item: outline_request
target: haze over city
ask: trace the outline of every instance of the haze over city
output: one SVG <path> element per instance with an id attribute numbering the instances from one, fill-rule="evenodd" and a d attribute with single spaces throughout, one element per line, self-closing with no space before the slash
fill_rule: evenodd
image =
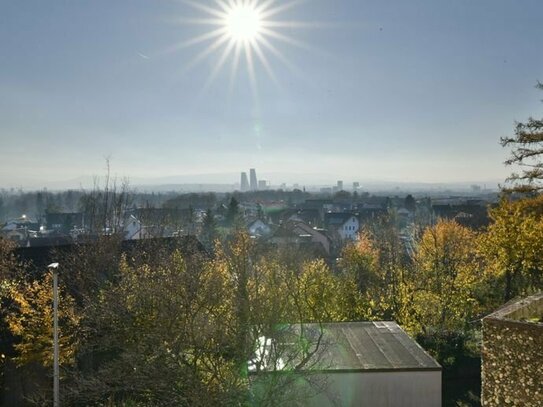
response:
<path id="1" fill-rule="evenodd" d="M 47 0 L 0 0 L 0 406 L 215 407 L 528 407 L 543 406 L 543 81 L 543 0 Z"/>
<path id="2" fill-rule="evenodd" d="M 104 157 L 110 157 L 113 172 L 141 183 L 236 183 L 243 168 L 255 167 L 273 183 L 303 183 L 319 185 L 341 179 L 366 182 L 485 183 L 495 186 L 511 172 L 502 165 L 508 154 L 499 144 L 499 138 L 511 134 L 515 120 L 524 120 L 540 108 L 536 84 L 542 73 L 543 55 L 534 48 L 543 34 L 540 20 L 543 3 L 537 0 L 515 1 L 411 1 L 371 2 L 358 0 L 274 2 L 268 27 L 275 35 L 263 33 L 270 46 L 260 42 L 260 55 L 253 49 L 251 66 L 243 51 L 236 66 L 235 47 L 224 42 L 202 55 L 221 36 L 209 36 L 219 3 L 180 1 L 136 1 L 50 2 L 2 2 L 0 17 L 0 186 L 29 188 L 52 187 L 76 187 L 105 172 Z"/>

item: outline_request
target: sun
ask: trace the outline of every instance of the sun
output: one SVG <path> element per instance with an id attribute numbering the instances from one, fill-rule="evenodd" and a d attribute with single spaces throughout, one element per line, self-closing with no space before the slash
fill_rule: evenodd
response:
<path id="1" fill-rule="evenodd" d="M 231 38 L 238 42 L 250 41 L 254 41 L 260 33 L 262 28 L 262 22 L 260 14 L 257 9 L 250 5 L 238 4 L 230 9 L 227 14 L 224 23 Z"/>
<path id="2" fill-rule="evenodd" d="M 245 64 L 251 86 L 256 95 L 257 82 L 256 77 L 257 67 L 261 67 L 273 82 L 278 83 L 270 61 L 270 56 L 279 61 L 292 71 L 297 71 L 281 51 L 278 43 L 307 49 L 306 44 L 291 37 L 283 31 L 287 28 L 315 27 L 316 24 L 293 20 L 286 20 L 279 18 L 281 14 L 298 5 L 304 0 L 180 0 L 202 14 L 194 18 L 179 19 L 183 25 L 189 24 L 211 27 L 200 34 L 185 40 L 172 49 L 195 47 L 204 45 L 203 49 L 193 57 L 185 69 L 191 69 L 206 59 L 215 56 L 217 60 L 204 87 L 208 88 L 225 66 L 230 65 L 230 89 L 232 90 L 240 65 Z"/>

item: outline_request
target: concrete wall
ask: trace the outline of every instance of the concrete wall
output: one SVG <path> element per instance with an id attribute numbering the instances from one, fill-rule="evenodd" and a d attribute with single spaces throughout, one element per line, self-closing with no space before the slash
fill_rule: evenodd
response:
<path id="1" fill-rule="evenodd" d="M 486 407 L 516 406 L 529 407 L 543 406 L 543 324 L 527 322 L 522 320 L 543 315 L 543 293 L 510 305 L 483 320 L 482 388 L 482 404 Z"/>

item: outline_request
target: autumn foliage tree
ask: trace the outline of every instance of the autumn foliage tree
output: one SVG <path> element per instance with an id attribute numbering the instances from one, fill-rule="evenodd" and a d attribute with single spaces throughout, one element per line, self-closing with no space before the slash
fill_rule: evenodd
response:
<path id="1" fill-rule="evenodd" d="M 8 314 L 7 309 L 10 303 L 10 292 L 14 284 L 16 273 L 20 268 L 13 251 L 15 247 L 14 243 L 0 237 L 0 384 L 2 384 L 4 372 L 3 366 L 7 359 L 10 348 L 9 344 L 12 339 L 7 323 Z"/>
<path id="2" fill-rule="evenodd" d="M 514 201 L 504 198 L 496 208 L 490 210 L 491 223 L 486 232 L 481 237 L 479 247 L 486 264 L 487 278 L 494 285 L 488 295 L 495 298 L 495 304 L 508 301 L 516 296 L 525 295 L 543 289 L 543 229 L 543 195 L 533 198 Z"/>
<path id="3" fill-rule="evenodd" d="M 516 124 L 514 137 L 508 137 L 500 139 L 502 146 L 512 148 L 511 156 L 506 162 L 507 165 L 517 165 L 521 168 L 522 172 L 518 173 L 513 173 L 507 180 L 511 186 L 503 189 L 507 192 L 515 192 L 533 195 L 543 191 L 543 119 L 536 119 L 531 117 L 524 123 L 520 122 Z M 537 87 L 543 91 L 543 83 L 538 83 Z"/>
<path id="4" fill-rule="evenodd" d="M 465 329 L 468 322 L 476 317 L 479 312 L 478 287 L 481 281 L 482 272 L 477 258 L 476 247 L 476 233 L 452 221 L 441 220 L 435 225 L 425 230 L 418 244 L 414 258 L 414 271 L 410 276 L 405 286 L 407 303 L 403 310 L 402 322 L 413 332 L 425 332 L 430 329 L 440 331 Z"/>
<path id="5" fill-rule="evenodd" d="M 358 288 L 361 293 L 367 293 L 369 289 L 374 289 L 378 278 L 378 271 L 379 249 L 368 232 L 362 231 L 356 241 L 346 246 L 343 251 L 340 262 L 340 266 L 344 271 L 352 274 L 355 276 Z"/>
<path id="6" fill-rule="evenodd" d="M 63 403 L 69 405 L 170 405 L 174 406 L 245 405 L 257 396 L 250 392 L 248 363 L 254 356 L 256 343 L 261 336 L 279 339 L 284 326 L 358 319 L 363 319 L 368 311 L 367 303 L 359 291 L 353 273 L 334 274 L 322 260 L 286 265 L 279 256 L 258 252 L 252 239 L 244 233 L 237 233 L 229 243 L 217 246 L 214 258 L 182 255 L 179 251 L 150 256 L 121 256 L 116 267 L 110 265 L 101 277 L 87 280 L 92 288 L 78 294 L 77 302 L 67 293 L 67 289 L 77 290 L 78 284 L 61 284 L 61 361 L 63 373 L 61 383 Z M 37 363 L 46 367 L 51 363 L 52 337 L 51 274 L 45 274 L 42 279 L 20 281 L 9 293 L 13 301 L 8 321 L 10 329 L 17 338 L 17 361 L 22 364 Z M 304 339 L 300 333 L 296 370 L 309 367 L 305 364 L 320 346 L 318 339 Z M 278 401 L 294 395 L 285 391 L 286 382 L 276 382 L 265 390 L 265 399 L 259 399 L 259 405 L 276 405 Z M 80 263 L 81 273 L 93 265 L 103 267 L 101 261 L 92 261 L 93 249 L 76 252 L 89 259 Z M 102 259 L 104 254 L 95 248 L 94 255 Z M 74 270 L 75 283 L 80 283 L 79 276 Z M 115 261 L 117 255 L 107 257 L 108 262 Z M 118 247 L 111 240 L 111 251 Z"/>
<path id="7" fill-rule="evenodd" d="M 17 340 L 14 347 L 18 354 L 15 360 L 19 365 L 36 362 L 44 366 L 52 366 L 53 360 L 53 306 L 52 273 L 48 272 L 42 279 L 33 281 L 21 280 L 10 286 L 9 295 L 11 302 L 11 308 L 7 316 L 7 323 L 10 330 Z M 60 362 L 65 365 L 74 363 L 78 339 L 77 330 L 80 318 L 75 309 L 73 298 L 60 287 L 59 294 L 59 334 Z"/>
<path id="8" fill-rule="evenodd" d="M 383 229 L 380 234 L 365 232 L 361 233 L 357 241 L 344 249 L 340 265 L 341 270 L 347 270 L 356 276 L 358 290 L 363 294 L 371 308 L 371 313 L 367 318 L 386 319 L 393 319 L 399 322 L 412 333 L 423 333 L 429 331 L 461 330 L 480 313 L 480 286 L 482 275 L 481 263 L 476 251 L 477 233 L 452 221 L 441 220 L 433 226 L 425 228 L 421 236 L 414 244 L 412 256 L 408 261 L 404 254 L 406 250 L 395 238 L 393 232 L 383 240 Z M 392 246 L 401 253 L 391 254 Z"/>
<path id="9" fill-rule="evenodd" d="M 376 258 L 375 275 L 377 282 L 373 287 L 374 295 L 374 301 L 377 306 L 378 310 L 376 317 L 386 320 L 398 320 L 405 302 L 403 286 L 407 274 L 410 270 L 411 266 L 411 256 L 407 246 L 400 236 L 399 224 L 399 220 L 396 212 L 392 210 L 387 215 L 379 218 L 368 226 L 367 230 L 368 234 L 362 237 L 362 242 L 368 238 L 373 242 L 373 248 L 377 254 Z"/>
<path id="10" fill-rule="evenodd" d="M 85 310 L 88 335 L 79 352 L 79 357 L 89 362 L 72 373 L 72 382 L 65 393 L 66 402 L 90 405 L 108 401 L 119 405 L 128 401 L 145 405 L 199 406 L 216 405 L 234 405 L 244 382 L 227 355 L 234 350 L 234 327 L 231 302 L 232 282 L 224 269 L 218 269 L 209 264 L 189 263 L 176 251 L 168 261 L 158 265 L 144 264 L 130 265 L 126 258 L 122 258 L 117 278 L 102 289 L 96 301 Z"/>

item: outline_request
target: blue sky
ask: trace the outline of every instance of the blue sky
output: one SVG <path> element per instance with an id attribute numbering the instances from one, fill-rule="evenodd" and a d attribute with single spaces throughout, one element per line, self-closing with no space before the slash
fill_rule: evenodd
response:
<path id="1" fill-rule="evenodd" d="M 515 120 L 540 115 L 542 94 L 533 87 L 543 76 L 543 2 L 539 0 L 406 0 L 387 1 L 345 0 L 307 0 L 275 16 L 274 20 L 308 22 L 312 27 L 277 29 L 284 34 L 307 45 L 302 47 L 271 39 L 295 70 L 267 52 L 277 83 L 271 80 L 262 65 L 256 64 L 257 96 L 253 95 L 246 66 L 242 63 L 231 88 L 229 63 L 209 86 L 204 86 L 219 59 L 221 49 L 187 71 L 187 66 L 210 42 L 177 49 L 173 46 L 213 29 L 207 26 L 187 24 L 179 20 L 206 17 L 203 12 L 177 0 L 49 0 L 0 0 L 0 186 L 27 185 L 59 181 L 103 172 L 105 156 L 110 156 L 114 173 L 135 178 L 153 178 L 195 174 L 235 173 L 256 166 L 260 174 L 276 183 L 301 181 L 319 183 L 330 179 L 424 182 L 501 181 L 510 170 L 501 165 L 508 153 L 498 145 L 499 137 L 511 134 Z M 228 181 L 211 175 L 208 181 Z M 213 0 L 199 2 L 216 7 Z"/>

